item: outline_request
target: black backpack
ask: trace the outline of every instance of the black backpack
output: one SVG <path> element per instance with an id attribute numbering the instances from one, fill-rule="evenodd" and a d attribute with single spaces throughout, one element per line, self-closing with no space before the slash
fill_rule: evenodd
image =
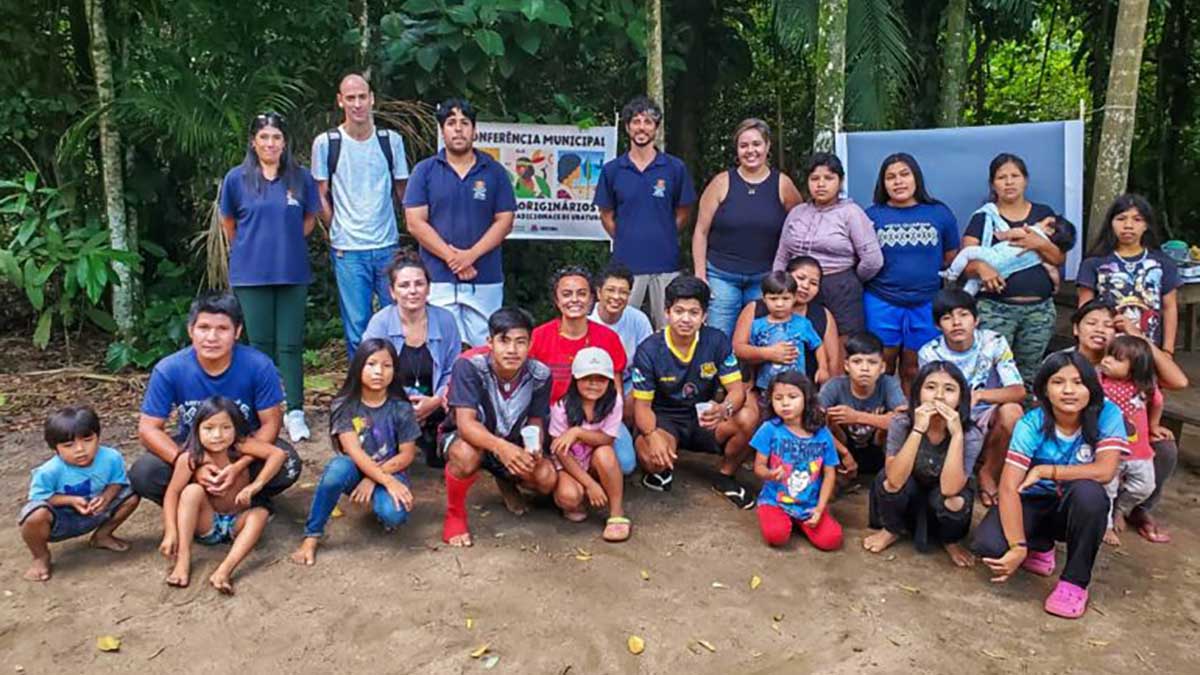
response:
<path id="1" fill-rule="evenodd" d="M 326 155 L 329 180 L 329 190 L 331 205 L 333 204 L 333 177 L 339 161 L 342 139 L 340 129 L 334 128 L 325 132 L 328 139 L 327 155 Z M 376 139 L 387 163 L 389 177 L 394 177 L 394 158 L 388 130 L 377 128 L 375 134 Z M 394 200 L 394 191 L 389 191 L 392 195 Z"/>

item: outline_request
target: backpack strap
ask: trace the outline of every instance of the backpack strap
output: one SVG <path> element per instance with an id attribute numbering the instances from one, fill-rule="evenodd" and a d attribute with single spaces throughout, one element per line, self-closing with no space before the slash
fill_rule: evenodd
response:
<path id="1" fill-rule="evenodd" d="M 393 150 L 390 141 L 390 131 L 376 128 L 376 137 L 387 164 L 389 179 L 394 180 L 394 159 Z"/>
<path id="2" fill-rule="evenodd" d="M 342 139 L 340 131 L 336 128 L 327 131 L 326 134 L 328 141 L 326 157 L 328 173 L 331 185 L 333 175 L 336 171 L 340 155 Z"/>

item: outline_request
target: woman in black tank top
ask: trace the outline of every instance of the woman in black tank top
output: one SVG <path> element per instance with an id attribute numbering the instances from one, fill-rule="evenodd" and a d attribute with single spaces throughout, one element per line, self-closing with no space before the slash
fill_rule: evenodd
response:
<path id="1" fill-rule="evenodd" d="M 739 311 L 746 303 L 761 297 L 760 282 L 771 269 L 783 223 L 790 209 L 803 200 L 789 177 L 770 167 L 768 160 L 770 145 L 769 127 L 760 120 L 751 118 L 739 124 L 733 135 L 737 166 L 712 178 L 701 196 L 692 245 L 695 275 L 709 283 L 711 294 L 707 324 L 731 335 Z"/>

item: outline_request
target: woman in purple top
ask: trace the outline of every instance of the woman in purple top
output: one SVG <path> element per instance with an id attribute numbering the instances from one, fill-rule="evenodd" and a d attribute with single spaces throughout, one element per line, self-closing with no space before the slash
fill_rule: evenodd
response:
<path id="1" fill-rule="evenodd" d="M 736 153 L 736 166 L 713 177 L 701 195 L 697 220 L 692 242 L 695 275 L 709 284 L 712 294 L 707 323 L 731 336 L 739 311 L 748 303 L 761 297 L 760 283 L 771 268 L 785 217 L 790 209 L 804 200 L 791 179 L 769 165 L 770 133 L 768 125 L 760 119 L 750 118 L 741 122 L 734 131 L 733 142 Z"/>
<path id="2" fill-rule="evenodd" d="M 221 187 L 219 205 L 222 229 L 229 244 L 229 281 L 244 312 L 246 332 L 252 346 L 272 358 L 282 375 L 288 408 L 283 422 L 293 443 L 311 437 L 304 417 L 302 359 L 307 289 L 312 277 L 305 238 L 313 231 L 319 206 L 317 189 L 310 172 L 297 164 L 290 150 L 283 117 L 276 113 L 258 114 L 250 124 L 249 144 L 243 163 L 228 172 Z"/>
<path id="3" fill-rule="evenodd" d="M 841 161 L 831 153 L 816 153 L 809 159 L 805 170 L 807 190 L 810 200 L 793 208 L 786 218 L 772 269 L 783 270 L 790 259 L 800 255 L 810 255 L 819 262 L 824 272 L 818 298 L 833 313 L 842 342 L 841 349 L 847 336 L 865 330 L 863 307 L 863 283 L 871 279 L 883 267 L 883 258 L 873 224 L 860 207 L 851 200 L 840 195 L 845 174 Z"/>

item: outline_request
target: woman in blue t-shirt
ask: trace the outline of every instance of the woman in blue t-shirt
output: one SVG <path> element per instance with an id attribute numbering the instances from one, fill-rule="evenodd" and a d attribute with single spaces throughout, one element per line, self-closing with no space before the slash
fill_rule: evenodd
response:
<path id="1" fill-rule="evenodd" d="M 1024 415 L 1014 430 L 1001 477 L 998 506 L 993 506 L 976 531 L 973 547 L 994 574 L 993 582 L 1005 582 L 1020 568 L 1040 576 L 1052 576 L 1056 565 L 1055 541 L 1066 541 L 1067 558 L 1059 581 L 1044 603 L 1046 612 L 1065 618 L 1079 618 L 1086 610 L 1091 572 L 1107 526 L 1109 503 L 1104 487 L 1116 474 L 1122 454 L 1130 452 L 1126 429 L 1120 408 L 1105 399 L 1095 370 L 1080 352 L 1056 352 L 1045 359 L 1034 380 L 1034 392 L 1041 405 Z"/>
<path id="2" fill-rule="evenodd" d="M 928 193 L 920 166 L 908 153 L 896 153 L 882 160 L 872 205 L 865 213 L 874 224 L 884 260 L 882 270 L 866 284 L 863 301 L 867 329 L 881 339 L 885 346 L 884 356 L 890 372 L 898 372 L 906 389 L 916 375 L 918 368 L 917 351 L 940 334 L 933 321 L 932 298 L 942 286 L 939 272 L 954 256 L 961 242 L 955 217 L 949 208 Z M 900 363 L 897 370 L 896 358 L 899 353 Z"/>
<path id="3" fill-rule="evenodd" d="M 244 311 L 247 336 L 254 347 L 271 357 L 281 373 L 287 398 L 284 424 L 293 443 L 311 437 L 304 415 L 302 357 L 307 289 L 311 281 L 306 238 L 313 230 L 319 205 L 315 183 L 308 170 L 298 165 L 290 150 L 283 116 L 271 112 L 257 115 L 250 124 L 249 145 L 243 162 L 226 173 L 220 192 L 219 208 L 222 229 L 229 244 L 229 281 Z"/>

